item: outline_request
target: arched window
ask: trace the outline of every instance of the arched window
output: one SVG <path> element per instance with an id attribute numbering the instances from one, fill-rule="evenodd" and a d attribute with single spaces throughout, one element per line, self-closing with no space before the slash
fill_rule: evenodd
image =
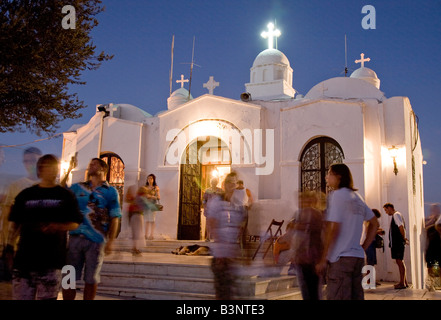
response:
<path id="1" fill-rule="evenodd" d="M 309 142 L 304 149 L 301 155 L 300 162 L 301 160 L 301 185 L 300 187 L 301 191 L 321 191 L 326 193 L 326 182 L 325 177 L 330 165 L 334 163 L 342 163 L 344 158 L 344 154 L 339 144 L 333 139 L 326 137 L 320 137 Z"/>
<path id="2" fill-rule="evenodd" d="M 109 170 L 107 174 L 106 179 L 110 185 L 116 188 L 119 194 L 120 198 L 120 204 L 122 205 L 123 201 L 124 189 L 124 163 L 120 157 L 116 154 L 112 153 L 101 154 L 100 158 L 106 162 L 109 166 Z"/>

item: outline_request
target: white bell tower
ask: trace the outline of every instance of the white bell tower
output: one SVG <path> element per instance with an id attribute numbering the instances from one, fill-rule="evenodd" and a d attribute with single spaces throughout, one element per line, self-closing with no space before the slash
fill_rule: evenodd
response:
<path id="1" fill-rule="evenodd" d="M 250 71 L 250 83 L 245 83 L 246 92 L 250 94 L 252 100 L 277 100 L 290 99 L 294 98 L 296 91 L 292 86 L 293 71 L 287 58 L 282 52 L 277 49 L 274 49 L 274 38 L 278 37 L 282 34 L 279 30 L 275 29 L 273 23 L 268 23 L 268 31 L 262 32 L 261 36 L 264 38 L 268 38 L 268 48 L 260 53 L 256 58 Z"/>

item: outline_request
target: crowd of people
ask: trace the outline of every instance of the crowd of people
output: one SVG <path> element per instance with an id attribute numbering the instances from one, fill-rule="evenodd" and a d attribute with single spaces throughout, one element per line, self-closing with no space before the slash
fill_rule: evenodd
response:
<path id="1" fill-rule="evenodd" d="M 105 180 L 109 168 L 106 162 L 96 157 L 89 162 L 86 181 L 66 186 L 66 178 L 57 183 L 60 162 L 58 158 L 49 154 L 44 155 L 36 148 L 28 148 L 23 155 L 23 163 L 28 172 L 27 176 L 11 184 L 2 203 L 2 221 L 1 240 L 6 267 L 5 277 L 12 280 L 13 299 L 57 299 L 62 279 L 61 269 L 67 264 L 75 268 L 75 280 L 84 279 L 84 300 L 91 300 L 95 298 L 104 256 L 112 252 L 122 214 L 118 191 Z M 303 299 L 308 300 L 323 300 L 323 286 L 326 282 L 326 298 L 330 300 L 364 300 L 362 268 L 367 264 L 373 266 L 377 265 L 376 250 L 384 246 L 383 237 L 386 231 L 379 226 L 380 210 L 369 208 L 354 186 L 350 169 L 344 164 L 334 164 L 329 167 L 326 177 L 327 186 L 331 190 L 327 196 L 314 191 L 301 192 L 298 199 L 299 207 L 287 224 L 286 231 L 276 242 L 274 255 L 277 263 L 283 265 L 290 264 L 290 271 L 296 274 Z M 220 186 L 217 178 L 212 179 L 202 198 L 203 212 L 206 219 L 206 241 L 210 241 L 215 288 L 217 299 L 233 299 L 237 275 L 234 260 L 242 255 L 247 237 L 248 213 L 253 204 L 253 196 L 235 172 L 230 172 Z M 162 210 L 160 191 L 155 174 L 149 174 L 144 186 L 130 186 L 124 199 L 128 204 L 128 215 L 132 236 L 132 255 L 139 256 L 147 240 L 154 239 L 156 212 Z M 397 264 L 400 277 L 395 289 L 409 288 L 404 260 L 405 249 L 409 242 L 403 217 L 390 202 L 383 205 L 384 213 L 391 216 L 389 231 L 389 244 L 392 258 Z M 426 222 L 428 244 L 425 256 L 428 268 L 439 267 L 441 260 L 441 218 L 439 205 L 434 205 L 430 216 Z M 62 293 L 65 300 L 75 300 L 76 289 L 63 288 Z M 76 164 L 73 158 L 66 177 Z"/>
<path id="2" fill-rule="evenodd" d="M 109 168 L 106 162 L 98 158 L 92 159 L 88 165 L 86 181 L 72 184 L 69 188 L 65 184 L 66 178 L 58 182 L 60 162 L 56 156 L 49 154 L 43 155 L 37 147 L 24 150 L 23 161 L 29 175 L 11 184 L 2 205 L 2 234 L 3 256 L 5 264 L 5 278 L 12 280 L 12 299 L 17 300 L 56 300 L 61 288 L 62 270 L 65 265 L 73 266 L 75 271 L 75 282 L 83 278 L 85 283 L 83 296 L 85 300 L 91 300 L 95 298 L 104 256 L 112 252 L 121 216 L 121 208 L 117 190 L 105 180 Z M 69 287 L 62 290 L 64 300 L 74 300 L 77 292 L 74 288 Z M 68 173 L 72 170 L 72 161 Z"/>

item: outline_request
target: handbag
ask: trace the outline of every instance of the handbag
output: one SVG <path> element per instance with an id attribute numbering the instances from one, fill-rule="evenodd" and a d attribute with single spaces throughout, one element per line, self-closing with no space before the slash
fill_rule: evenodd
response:
<path id="1" fill-rule="evenodd" d="M 157 209 L 157 210 L 154 211 L 163 211 L 163 205 L 159 203 L 161 202 L 158 200 L 157 200 L 155 204 Z"/>
<path id="2" fill-rule="evenodd" d="M 375 238 L 375 242 L 376 248 L 383 248 L 384 251 L 384 240 L 378 233 Z"/>

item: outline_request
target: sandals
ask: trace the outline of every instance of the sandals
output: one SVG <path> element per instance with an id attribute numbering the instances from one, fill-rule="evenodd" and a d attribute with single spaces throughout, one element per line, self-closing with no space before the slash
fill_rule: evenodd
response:
<path id="1" fill-rule="evenodd" d="M 394 289 L 404 289 L 408 288 L 408 285 L 399 284 L 395 284 L 397 285 L 394 285 Z"/>
<path id="2" fill-rule="evenodd" d="M 142 254 L 140 250 L 138 249 L 132 249 L 132 255 L 135 256 L 141 256 Z"/>

